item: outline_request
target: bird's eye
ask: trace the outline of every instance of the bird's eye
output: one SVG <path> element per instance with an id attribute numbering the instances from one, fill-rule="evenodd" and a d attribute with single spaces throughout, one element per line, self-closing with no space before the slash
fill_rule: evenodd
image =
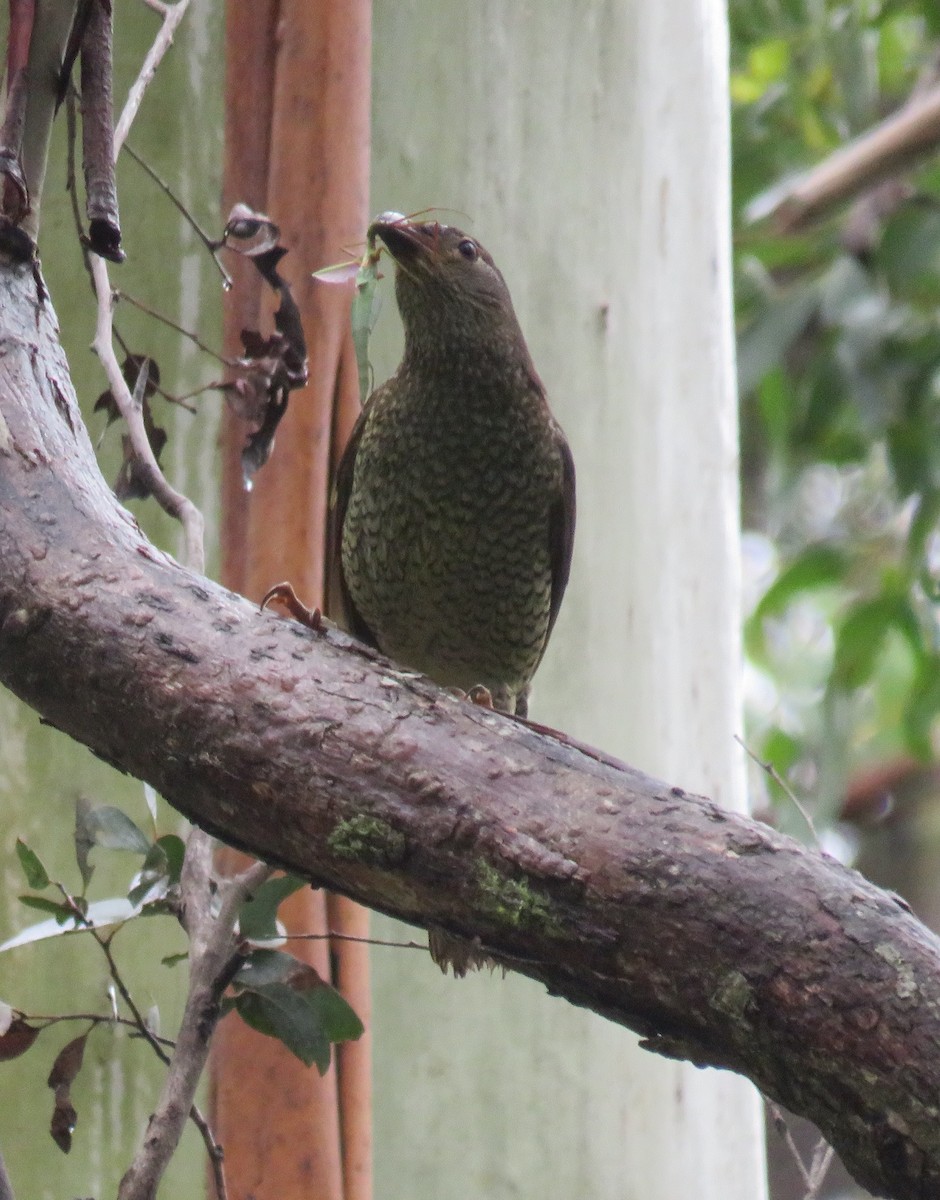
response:
<path id="1" fill-rule="evenodd" d="M 461 255 L 468 261 L 473 262 L 477 260 L 479 252 L 476 243 L 470 239 L 464 239 L 458 245 L 458 249 Z"/>

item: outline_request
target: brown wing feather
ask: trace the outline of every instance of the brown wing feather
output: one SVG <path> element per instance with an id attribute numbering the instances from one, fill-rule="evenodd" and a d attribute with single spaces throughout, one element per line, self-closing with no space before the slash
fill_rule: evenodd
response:
<path id="1" fill-rule="evenodd" d="M 378 649 L 374 635 L 356 608 L 349 594 L 343 574 L 341 552 L 343 527 L 352 486 L 356 458 L 363 431 L 372 407 L 371 398 L 365 405 L 354 426 L 337 468 L 333 485 L 328 519 L 326 564 L 327 568 L 327 615 L 361 641 Z"/>
<path id="2" fill-rule="evenodd" d="M 555 430 L 556 444 L 562 461 L 562 474 L 561 485 L 550 511 L 549 535 L 552 572 L 552 585 L 549 623 L 546 635 L 546 644 L 557 617 L 568 581 L 572 557 L 576 515 L 575 467 L 569 445 L 561 428 L 556 425 Z"/>

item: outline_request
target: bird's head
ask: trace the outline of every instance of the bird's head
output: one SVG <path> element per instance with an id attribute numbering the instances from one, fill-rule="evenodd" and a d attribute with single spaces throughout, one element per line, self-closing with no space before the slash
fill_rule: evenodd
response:
<path id="1" fill-rule="evenodd" d="M 396 264 L 396 296 L 405 329 L 406 353 L 430 342 L 449 345 L 454 352 L 458 345 L 480 352 L 493 351 L 529 357 L 503 276 L 484 247 L 474 238 L 457 228 L 433 222 L 419 223 L 389 212 L 378 217 L 369 228 L 369 238 L 380 237 Z"/>

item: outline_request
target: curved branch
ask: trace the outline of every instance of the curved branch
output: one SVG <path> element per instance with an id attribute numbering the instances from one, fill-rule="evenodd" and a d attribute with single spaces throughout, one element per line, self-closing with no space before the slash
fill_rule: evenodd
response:
<path id="1" fill-rule="evenodd" d="M 49 721 L 121 769 L 148 780 L 191 819 L 236 845 L 402 919 L 471 940 L 502 963 L 545 983 L 551 991 L 639 1031 L 654 1051 L 744 1073 L 768 1094 L 817 1123 L 861 1182 L 881 1195 L 917 1200 L 940 1194 L 940 943 L 897 901 L 853 872 L 781 835 L 631 769 L 451 697 L 332 630 L 319 635 L 268 614 L 184 569 L 148 544 L 102 482 L 74 400 L 48 303 L 39 300 L 30 271 L 0 273 L 0 679 Z"/>

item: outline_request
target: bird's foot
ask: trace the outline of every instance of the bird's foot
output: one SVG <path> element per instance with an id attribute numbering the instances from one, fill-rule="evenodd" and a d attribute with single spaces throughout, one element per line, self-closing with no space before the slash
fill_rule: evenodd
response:
<path id="1" fill-rule="evenodd" d="M 481 684 L 473 686 L 465 695 L 467 700 L 474 704 L 487 709 L 493 710 L 495 707 L 493 695 L 489 688 Z"/>
<path id="2" fill-rule="evenodd" d="M 278 601 L 283 605 L 294 619 L 316 632 L 322 632 L 324 628 L 321 610 L 317 607 L 310 609 L 299 600 L 290 582 L 282 582 L 270 588 L 261 601 L 260 607 L 262 611 L 273 601 Z"/>

